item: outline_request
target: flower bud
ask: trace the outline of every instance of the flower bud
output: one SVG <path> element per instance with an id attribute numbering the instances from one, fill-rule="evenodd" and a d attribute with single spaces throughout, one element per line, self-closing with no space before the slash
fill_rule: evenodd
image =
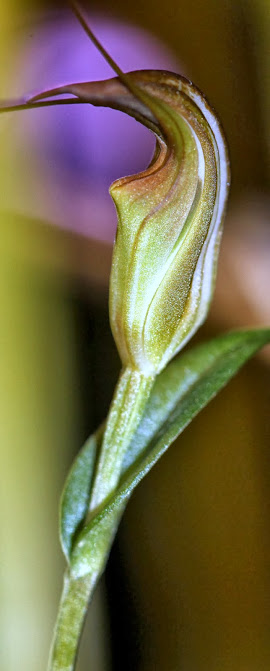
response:
<path id="1" fill-rule="evenodd" d="M 224 210 L 229 180 L 226 149 L 220 125 L 202 95 L 186 80 L 170 73 L 154 72 L 131 73 L 137 85 L 146 94 L 143 100 L 155 117 L 158 126 L 156 155 L 148 169 L 138 175 L 120 179 L 111 186 L 110 192 L 116 206 L 119 221 L 113 259 L 110 289 L 110 316 L 112 329 L 123 363 L 137 368 L 147 375 L 157 374 L 188 341 L 204 320 L 207 314 L 216 273 L 216 265 Z"/>
<path id="2" fill-rule="evenodd" d="M 229 167 L 225 141 L 219 122 L 202 94 L 185 78 L 168 72 L 150 71 L 137 71 L 105 81 L 69 85 L 32 98 L 36 102 L 49 95 L 71 93 L 83 101 L 98 105 L 114 107 L 130 114 L 153 131 L 157 138 L 155 155 L 149 167 L 139 174 L 117 180 L 109 189 L 118 213 L 118 228 L 114 251 L 110 287 L 110 317 L 112 330 L 123 364 L 135 368 L 147 376 L 157 374 L 178 351 L 185 345 L 205 319 L 213 291 L 224 210 L 229 186 Z"/>

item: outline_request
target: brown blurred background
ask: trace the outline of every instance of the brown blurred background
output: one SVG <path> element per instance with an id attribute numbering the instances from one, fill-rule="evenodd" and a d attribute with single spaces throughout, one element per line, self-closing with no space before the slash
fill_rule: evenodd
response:
<path id="1" fill-rule="evenodd" d="M 107 180 L 124 174 L 129 164 L 119 143 L 118 164 L 103 178 L 107 156 L 99 163 L 92 155 L 94 145 L 89 144 L 90 162 L 80 136 L 72 155 L 57 142 L 63 131 L 64 110 L 51 117 L 26 118 L 18 115 L 1 119 L 1 244 L 1 422 L 1 643 L 2 671 L 35 671 L 46 667 L 47 651 L 60 592 L 63 564 L 57 539 L 57 509 L 60 492 L 70 461 L 91 430 L 105 417 L 120 365 L 109 330 L 107 311 L 108 282 L 114 226 L 113 211 L 103 198 Z M 270 389 L 269 353 L 267 349 L 238 375 L 197 419 L 139 487 L 129 505 L 120 528 L 102 587 L 98 590 L 90 612 L 78 667 L 79 671 L 111 669 L 137 671 L 267 671 L 270 666 L 270 540 L 269 411 Z M 175 64 L 205 92 L 223 122 L 230 150 L 232 173 L 232 187 L 218 274 L 217 288 L 210 317 L 198 336 L 202 339 L 232 327 L 270 324 L 270 224 L 269 220 L 270 134 L 270 10 L 268 0 L 199 0 L 137 3 L 91 1 L 91 12 L 120 36 L 112 43 L 113 55 L 123 68 L 125 32 L 135 26 L 133 68 L 148 48 L 157 60 L 159 47 L 165 62 Z M 57 50 L 53 29 L 56 37 L 70 19 L 65 3 L 31 2 L 1 4 L 0 95 L 5 99 L 38 88 L 40 76 L 47 86 L 60 59 L 68 82 L 72 68 L 73 40 L 86 40 L 75 27 L 68 43 Z M 130 168 L 146 158 L 143 149 Z M 80 151 L 86 152 L 85 166 L 79 165 Z M 89 57 L 89 80 L 94 65 Z"/>

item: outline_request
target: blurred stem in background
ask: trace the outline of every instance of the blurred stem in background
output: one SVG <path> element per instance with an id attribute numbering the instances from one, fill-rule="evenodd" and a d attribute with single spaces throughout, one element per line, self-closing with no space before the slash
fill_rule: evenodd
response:
<path id="1" fill-rule="evenodd" d="M 270 50 L 269 46 L 270 34 L 270 6 L 268 0 L 256 0 L 256 2 L 248 0 L 247 4 L 249 16 L 249 25 L 250 33 L 252 37 L 253 53 L 257 68 L 258 82 L 258 87 L 260 95 L 260 107 L 261 115 L 264 125 L 263 129 L 267 159 L 268 175 L 268 187 L 270 183 Z"/>
<path id="2" fill-rule="evenodd" d="M 0 219 L 1 233 L 0 265 L 1 335 L 0 361 L 1 377 L 0 430 L 1 453 L 0 503 L 1 551 L 1 614 L 0 627 L 1 649 L 1 670 L 11 671 L 15 668 L 27 671 L 46 668 L 47 658 L 59 595 L 63 564 L 57 536 L 59 495 L 72 455 L 82 441 L 81 435 L 79 402 L 80 398 L 75 357 L 76 353 L 73 300 L 65 281 L 42 266 L 26 249 L 33 247 L 33 231 L 25 220 L 2 214 Z M 89 657 L 89 642 L 96 669 L 106 669 L 106 653 L 102 640 L 106 627 L 101 606 L 101 590 L 96 595 L 87 634 L 90 640 L 82 655 L 80 668 L 84 668 L 83 656 Z M 39 251 L 38 225 L 35 252 Z"/>
<path id="3" fill-rule="evenodd" d="M 57 537 L 59 495 L 65 474 L 74 453 L 80 446 L 80 391 L 78 387 L 73 297 L 67 279 L 52 271 L 50 264 L 42 263 L 41 258 L 44 253 L 48 260 L 53 253 L 50 236 L 39 234 L 39 224 L 31 225 L 27 218 L 13 217 L 3 211 L 0 195 L 0 331 L 1 335 L 0 356 L 1 383 L 0 416 L 1 467 L 0 476 L 0 532 L 1 544 L 0 597 L 0 664 L 2 671 L 35 671 L 45 669 L 58 600 L 63 568 L 63 562 Z M 0 6 L 1 54 L 0 71 L 1 95 L 8 90 L 8 76 L 12 71 L 16 34 L 11 30 L 17 23 L 21 7 L 14 2 L 9 6 L 5 3 Z M 14 161 L 12 172 L 8 171 L 10 155 L 14 157 L 16 150 L 13 139 L 12 120 L 1 118 L 0 131 L 1 137 L 0 174 L 5 177 L 5 189 L 10 189 L 10 201 L 19 184 L 21 173 L 28 170 L 28 158 L 24 155 L 24 162 Z M 89 629 L 92 647 L 93 662 L 96 670 L 106 668 L 106 652 L 100 643 L 105 628 L 100 592 L 96 596 Z M 88 657 L 89 650 L 81 653 Z"/>

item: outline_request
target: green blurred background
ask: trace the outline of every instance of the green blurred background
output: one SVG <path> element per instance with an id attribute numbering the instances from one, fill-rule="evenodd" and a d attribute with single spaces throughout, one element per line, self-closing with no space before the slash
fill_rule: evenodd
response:
<path id="1" fill-rule="evenodd" d="M 270 667 L 270 540 L 269 411 L 270 389 L 269 352 L 251 362 L 194 422 L 136 491 L 122 522 L 105 578 L 91 607 L 77 670 L 180 671 L 267 671 Z M 44 173 L 30 146 L 26 153 L 17 150 L 17 119 L 1 117 L 0 276 L 1 463 L 0 518 L 1 557 L 0 564 L 0 658 L 2 671 L 35 671 L 46 668 L 47 653 L 61 588 L 61 577 L 64 565 L 57 538 L 58 499 L 71 460 L 90 431 L 105 417 L 119 366 L 107 319 L 107 290 L 112 245 L 52 226 L 53 221 L 28 215 L 24 195 L 34 179 L 43 181 Z M 270 125 L 270 9 L 268 0 L 202 0 L 128 3 L 101 1 L 90 6 L 111 20 L 125 21 L 149 31 L 172 50 L 189 77 L 205 92 L 222 120 L 230 148 L 233 182 L 215 299 L 207 325 L 201 330 L 200 339 L 229 327 L 270 323 L 269 289 L 270 229 L 269 215 Z M 0 7 L 0 96 L 5 99 L 20 79 L 18 68 L 22 44 L 36 34 L 47 17 L 65 10 L 64 3 L 12 1 Z"/>

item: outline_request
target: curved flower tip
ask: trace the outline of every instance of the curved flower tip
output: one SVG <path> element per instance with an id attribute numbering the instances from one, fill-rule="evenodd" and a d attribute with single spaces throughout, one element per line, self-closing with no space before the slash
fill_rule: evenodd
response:
<path id="1" fill-rule="evenodd" d="M 132 115 L 156 134 L 157 140 L 155 155 L 149 167 L 139 174 L 117 180 L 109 189 L 116 206 L 119 222 L 113 258 L 110 288 L 110 316 L 112 329 L 123 364 L 135 367 L 146 375 L 156 375 L 193 335 L 206 317 L 213 289 L 224 212 L 229 186 L 229 164 L 225 141 L 220 124 L 204 97 L 187 79 L 169 72 L 151 71 L 136 71 L 124 76 L 124 82 L 117 77 L 106 81 L 70 85 L 36 96 L 31 102 L 56 94 L 70 93 L 95 105 L 110 106 Z"/>

